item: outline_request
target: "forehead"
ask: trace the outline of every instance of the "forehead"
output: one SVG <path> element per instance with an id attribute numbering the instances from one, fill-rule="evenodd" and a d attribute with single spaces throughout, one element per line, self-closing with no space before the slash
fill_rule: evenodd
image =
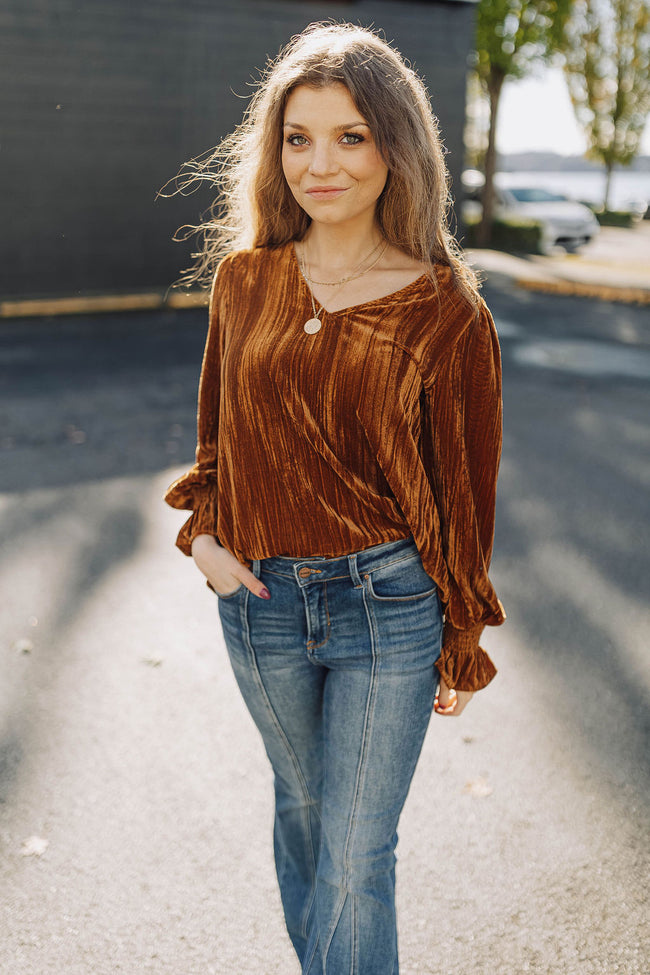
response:
<path id="1" fill-rule="evenodd" d="M 284 115 L 285 123 L 295 122 L 304 123 L 306 116 L 317 117 L 321 121 L 325 117 L 336 117 L 344 114 L 346 123 L 365 120 L 355 105 L 347 88 L 342 83 L 335 83 L 320 87 L 316 87 L 305 85 L 300 85 L 293 89 L 287 99 Z"/>

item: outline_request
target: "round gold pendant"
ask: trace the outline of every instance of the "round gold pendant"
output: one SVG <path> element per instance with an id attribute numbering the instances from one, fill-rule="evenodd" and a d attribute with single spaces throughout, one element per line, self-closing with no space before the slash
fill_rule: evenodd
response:
<path id="1" fill-rule="evenodd" d="M 312 318 L 307 321 L 304 325 L 304 331 L 308 334 L 315 334 L 320 330 L 322 322 L 317 318 Z"/>

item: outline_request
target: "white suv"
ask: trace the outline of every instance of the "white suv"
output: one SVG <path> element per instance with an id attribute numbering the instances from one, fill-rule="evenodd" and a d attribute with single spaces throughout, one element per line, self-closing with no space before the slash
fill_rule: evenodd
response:
<path id="1" fill-rule="evenodd" d="M 535 187 L 514 187 L 506 188 L 495 186 L 495 217 L 504 219 L 517 218 L 538 222 L 542 228 L 540 245 L 542 253 L 550 254 L 559 246 L 570 252 L 591 241 L 599 232 L 599 225 L 595 216 L 587 206 L 559 194 Z M 478 186 L 467 190 L 462 210 L 463 216 L 469 223 L 480 219 L 481 211 L 480 196 L 481 190 Z"/>

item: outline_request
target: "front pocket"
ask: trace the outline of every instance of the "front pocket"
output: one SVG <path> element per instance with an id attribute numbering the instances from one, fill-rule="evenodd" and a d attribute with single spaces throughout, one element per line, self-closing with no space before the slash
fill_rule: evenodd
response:
<path id="1" fill-rule="evenodd" d="M 437 592 L 437 587 L 433 580 L 426 572 L 422 564 L 419 553 L 379 567 L 364 575 L 369 593 L 373 599 L 380 601 L 410 601 L 424 598 Z"/>
<path id="2" fill-rule="evenodd" d="M 237 595 L 244 586 L 244 583 L 242 582 L 233 590 L 224 593 L 218 592 L 215 588 L 214 590 L 216 594 L 219 599 L 229 599 Z"/>

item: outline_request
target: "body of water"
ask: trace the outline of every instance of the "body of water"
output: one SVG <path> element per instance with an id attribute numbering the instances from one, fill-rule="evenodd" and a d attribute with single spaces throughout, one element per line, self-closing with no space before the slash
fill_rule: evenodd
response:
<path id="1" fill-rule="evenodd" d="M 563 194 L 573 199 L 602 204 L 604 196 L 605 182 L 605 173 L 593 172 L 524 171 L 518 172 L 498 173 L 497 178 L 498 184 L 503 187 L 537 187 Z M 650 172 L 623 172 L 614 172 L 611 182 L 609 206 L 614 210 L 618 209 L 625 210 L 628 204 L 636 202 L 650 204 Z"/>

